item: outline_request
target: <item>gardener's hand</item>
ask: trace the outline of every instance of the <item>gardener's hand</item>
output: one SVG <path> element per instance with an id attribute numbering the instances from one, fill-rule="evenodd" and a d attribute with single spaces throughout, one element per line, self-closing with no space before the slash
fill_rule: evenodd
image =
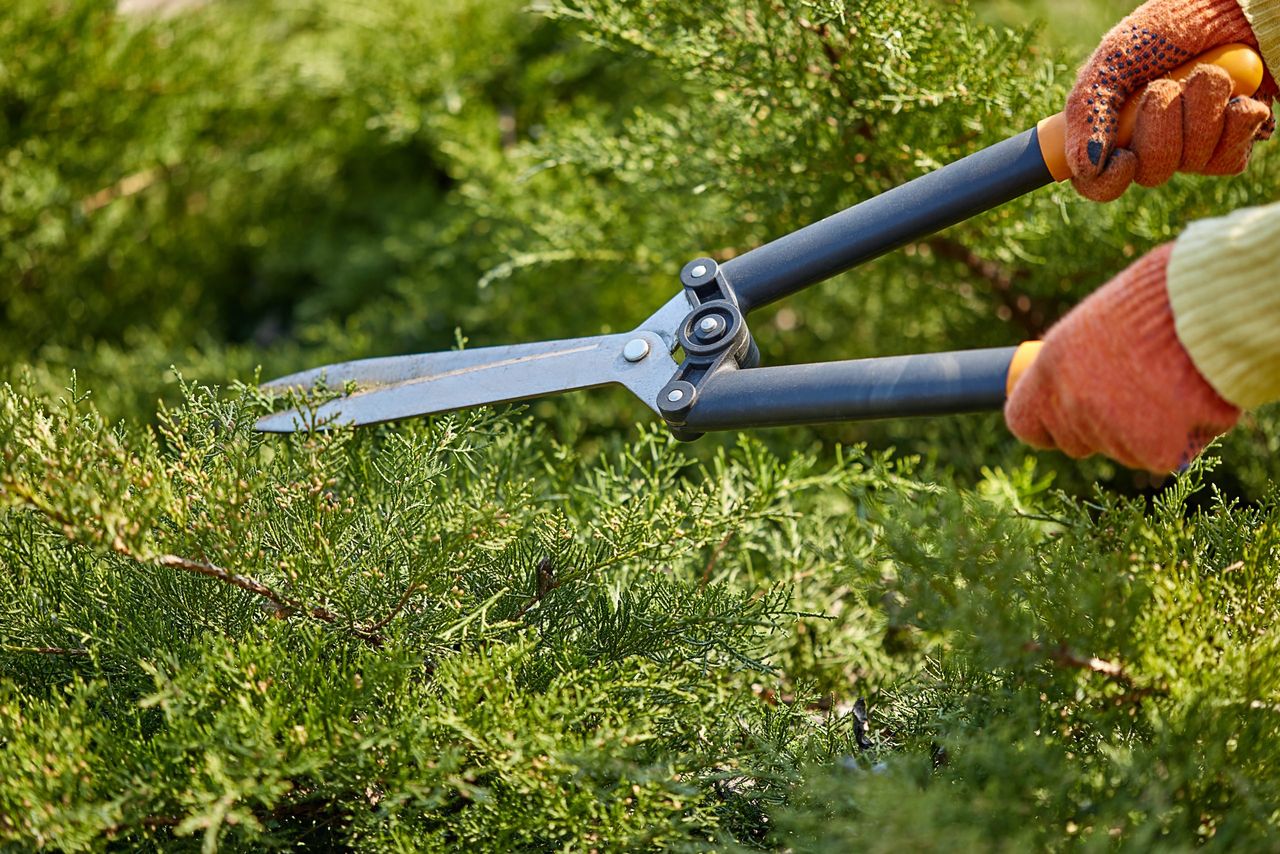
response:
<path id="1" fill-rule="evenodd" d="M 1077 459 L 1100 453 L 1130 467 L 1165 474 L 1187 465 L 1217 436 L 1232 429 L 1242 412 L 1222 398 L 1200 374 L 1178 337 L 1166 287 L 1166 275 L 1173 244 L 1153 251 L 1083 302 L 1048 333 L 1044 349 L 1012 393 L 1005 412 L 1009 428 L 1026 443 L 1043 448 L 1057 448 Z"/>
<path id="2" fill-rule="evenodd" d="M 1246 169 L 1255 140 L 1269 138 L 1275 125 L 1270 107 L 1277 87 L 1269 71 L 1257 97 L 1232 99 L 1230 77 L 1219 68 L 1201 69 L 1183 83 L 1160 79 L 1177 67 L 1214 48 L 1238 42 L 1257 47 L 1257 39 L 1237 0 L 1149 0 L 1108 34 L 1081 72 L 1067 103 L 1067 155 L 1077 189 L 1091 200 L 1110 201 L 1120 197 L 1134 181 L 1149 187 L 1162 184 L 1179 171 L 1216 175 L 1237 174 Z M 1150 83 L 1141 103 L 1130 149 L 1115 149 L 1119 115 L 1126 102 Z"/>

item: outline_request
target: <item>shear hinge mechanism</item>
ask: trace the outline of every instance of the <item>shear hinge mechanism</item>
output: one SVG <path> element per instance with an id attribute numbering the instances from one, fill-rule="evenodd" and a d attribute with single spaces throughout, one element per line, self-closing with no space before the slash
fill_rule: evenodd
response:
<path id="1" fill-rule="evenodd" d="M 677 438 L 686 441 L 696 440 L 701 435 L 684 430 L 689 413 L 697 403 L 700 389 L 720 371 L 758 367 L 760 356 L 734 291 L 716 261 L 702 257 L 687 264 L 682 271 L 681 280 L 693 309 L 685 318 L 678 329 L 678 341 L 685 357 L 675 375 L 659 394 L 658 404 L 661 414 Z"/>

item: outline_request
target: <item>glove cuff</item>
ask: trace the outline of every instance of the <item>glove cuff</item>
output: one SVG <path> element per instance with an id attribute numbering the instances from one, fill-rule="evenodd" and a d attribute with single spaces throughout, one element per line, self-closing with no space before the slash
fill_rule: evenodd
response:
<path id="1" fill-rule="evenodd" d="M 1280 205 L 1241 210 L 1227 217 L 1197 222 L 1187 229 L 1174 247 L 1168 273 L 1169 297 L 1179 338 L 1199 371 L 1224 399 L 1246 410 L 1280 399 L 1280 290 L 1275 277 L 1276 246 L 1280 246 Z"/>
<path id="2" fill-rule="evenodd" d="M 1075 458 L 1099 452 L 1129 466 L 1166 474 L 1197 456 L 1210 439 L 1232 428 L 1241 414 L 1202 377 L 1179 339 L 1167 290 L 1167 268 L 1174 246 L 1167 244 L 1149 253 L 1085 300 L 1047 335 L 1044 349 L 1030 371 L 1017 385 L 1006 407 L 1006 421 L 1017 436 L 1036 446 L 1057 446 Z"/>
<path id="3" fill-rule="evenodd" d="M 1240 7 L 1253 30 L 1268 70 L 1280 68 L 1280 5 L 1273 0 L 1239 0 Z"/>

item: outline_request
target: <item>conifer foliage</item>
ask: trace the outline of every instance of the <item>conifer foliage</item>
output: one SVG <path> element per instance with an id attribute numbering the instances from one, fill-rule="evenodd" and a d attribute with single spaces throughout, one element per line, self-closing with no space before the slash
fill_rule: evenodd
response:
<path id="1" fill-rule="evenodd" d="M 628 401 L 606 393 L 364 429 L 267 438 L 250 429 L 275 403 L 256 391 L 257 364 L 272 374 L 333 359 L 619 329 L 671 294 L 680 261 L 707 251 L 725 257 L 1024 128 L 1061 101 L 1074 48 L 991 22 L 1000 4 L 863 0 L 539 0 L 531 11 L 506 0 L 216 3 L 171 18 L 120 18 L 108 0 L 17 0 L 0 20 L 0 482 L 0 847 L 18 850 L 843 850 L 1272 847 L 1280 811 L 1280 671 L 1275 413 L 1260 413 L 1201 465 L 1164 485 L 1138 481 L 1100 462 L 1077 466 L 1019 448 L 992 418 L 776 432 L 678 445 Z M 1029 336 L 1137 253 L 1172 237 L 1187 219 L 1270 197 L 1278 179 L 1266 153 L 1245 180 L 1185 180 L 1102 209 L 1050 189 L 865 268 L 761 318 L 753 331 L 779 361 L 1010 343 Z"/>

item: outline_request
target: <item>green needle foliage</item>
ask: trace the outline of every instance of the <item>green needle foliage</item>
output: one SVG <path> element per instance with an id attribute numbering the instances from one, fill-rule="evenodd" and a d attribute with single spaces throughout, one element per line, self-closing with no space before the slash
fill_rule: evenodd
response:
<path id="1" fill-rule="evenodd" d="M 367 429 L 268 438 L 251 430 L 258 417 L 283 405 L 256 392 L 258 378 L 344 358 L 622 331 L 670 296 L 682 261 L 707 252 L 723 259 L 1015 133 L 1057 109 L 1088 41 L 1130 4 L 842 0 L 375 0 L 222 0 L 170 17 L 120 17 L 109 0 L 13 0 L 0 18 L 0 479 L 0 848 L 18 850 L 878 850 L 1090 848 L 1272 850 L 1280 826 L 1280 663 L 1277 659 L 1280 422 L 1260 412 L 1195 469 L 1167 483 L 1020 448 L 992 416 L 770 432 L 677 445 L 626 395 L 604 392 Z M 769 363 L 1011 344 L 1037 334 L 1084 294 L 1191 220 L 1276 197 L 1277 158 L 1264 152 L 1241 180 L 1183 178 L 1101 208 L 1052 187 L 883 259 L 752 319 Z"/>

